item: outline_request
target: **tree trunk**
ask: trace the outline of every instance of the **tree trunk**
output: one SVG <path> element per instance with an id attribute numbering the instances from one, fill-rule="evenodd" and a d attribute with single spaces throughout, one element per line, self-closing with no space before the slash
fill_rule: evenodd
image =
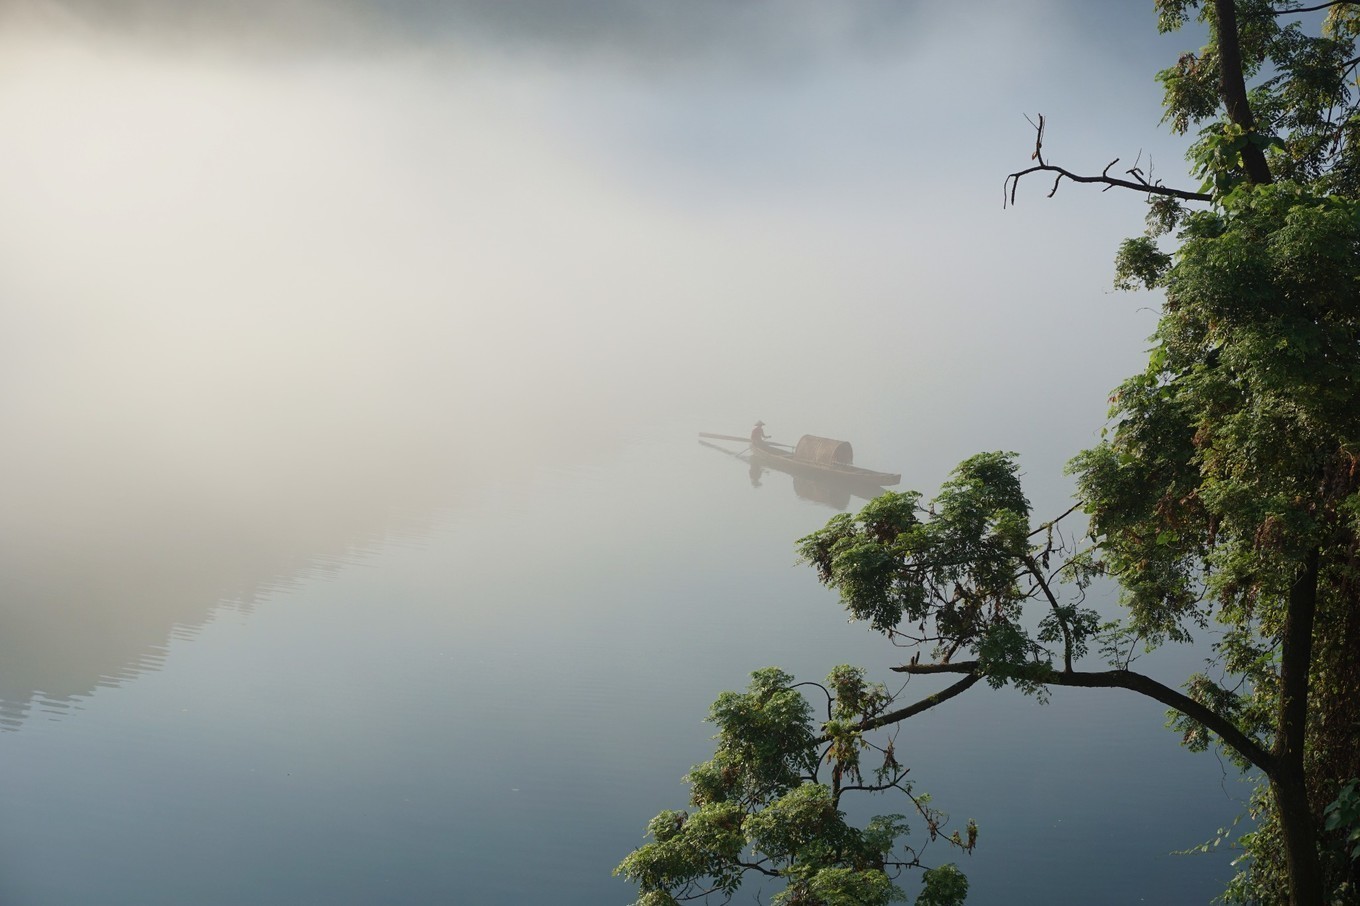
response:
<path id="1" fill-rule="evenodd" d="M 1315 548 L 1306 557 L 1302 571 L 1291 586 L 1281 645 L 1280 698 L 1274 770 L 1270 775 L 1271 789 L 1279 815 L 1289 881 L 1291 906 L 1321 906 L 1324 900 L 1314 817 L 1309 801 L 1304 769 L 1304 757 L 1309 677 L 1312 655 L 1312 638 L 1319 582 L 1319 551 Z"/>
<path id="2" fill-rule="evenodd" d="M 1321 906 L 1324 902 L 1320 863 L 1317 852 L 1313 817 L 1301 768 L 1297 771 L 1282 768 L 1277 775 L 1271 777 L 1270 786 L 1279 816 L 1284 845 L 1286 866 L 1289 880 L 1289 901 L 1292 906 Z"/>
<path id="3" fill-rule="evenodd" d="M 1248 98 L 1243 70 L 1236 14 L 1236 0 L 1215 0 L 1215 8 L 1220 68 L 1220 91 L 1229 119 L 1250 134 L 1255 132 L 1256 126 Z M 1241 151 L 1244 167 L 1251 182 L 1255 184 L 1270 184 L 1273 178 L 1262 148 L 1249 142 Z"/>

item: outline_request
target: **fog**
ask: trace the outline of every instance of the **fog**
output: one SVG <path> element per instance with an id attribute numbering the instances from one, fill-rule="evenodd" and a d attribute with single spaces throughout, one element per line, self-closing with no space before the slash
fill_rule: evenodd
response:
<path id="1" fill-rule="evenodd" d="M 1152 74 L 1184 43 L 1155 37 L 1151 13 L 1111 21 L 1075 2 L 764 7 L 706 3 L 468 4 L 17 2 L 0 10 L 0 399 L 5 642 L 0 695 L 13 718 L 37 692 L 58 702 L 155 662 L 172 632 L 317 567 L 426 524 L 435 514 L 552 463 L 605 461 L 631 437 L 743 430 L 758 416 L 786 438 L 802 431 L 848 437 L 929 491 L 953 462 L 980 449 L 1019 449 L 1043 505 L 1063 500 L 1062 462 L 1096 435 L 1109 388 L 1136 366 L 1155 300 L 1109 295 L 1115 243 L 1140 227 L 1138 200 L 1025 183 L 1017 208 L 1003 211 L 1002 178 L 1028 162 L 1033 136 L 1023 114 L 1048 114 L 1050 158 L 1093 171 L 1117 156 L 1165 161 L 1169 179 L 1180 174 L 1178 145 L 1161 136 Z M 77 641 L 69 625 L 104 627 Z"/>

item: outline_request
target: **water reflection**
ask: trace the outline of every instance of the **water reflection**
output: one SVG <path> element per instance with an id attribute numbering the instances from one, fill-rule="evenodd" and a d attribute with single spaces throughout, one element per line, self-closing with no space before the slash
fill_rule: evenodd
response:
<path id="1" fill-rule="evenodd" d="M 0 612 L 0 727 L 15 730 L 36 707 L 51 716 L 65 713 L 100 686 L 117 685 L 162 665 L 170 640 L 193 635 L 224 605 L 247 611 L 271 593 L 365 556 L 365 551 L 389 538 L 419 534 L 420 514 L 386 511 L 381 501 L 348 500 L 325 506 L 304 496 L 278 500 L 274 509 L 260 511 L 258 530 L 235 524 L 202 500 L 182 499 L 186 512 L 174 519 L 146 498 L 141 506 L 114 508 L 110 499 L 87 498 L 82 512 L 66 511 L 69 522 L 58 536 L 50 531 L 56 498 L 39 494 L 25 513 L 12 512 L 0 528 L 0 566 L 6 585 Z M 149 498 L 150 488 L 137 489 Z"/>
<path id="2" fill-rule="evenodd" d="M 5 505 L 0 516 L 0 729 L 16 730 L 37 713 L 57 718 L 78 708 L 99 687 L 115 686 L 163 666 L 170 642 L 195 635 L 224 608 L 248 612 L 276 593 L 332 574 L 379 551 L 423 537 L 440 514 L 485 494 L 517 468 L 515 455 L 489 444 L 469 444 L 429 423 L 399 431 L 365 416 L 320 427 L 314 419 L 294 435 L 237 421 L 233 447 L 193 450 L 168 462 L 147 438 L 108 430 L 75 437 L 76 425 L 44 432 L 11 409 L 4 420 L 13 444 L 0 454 Z M 459 428 L 488 438 L 503 432 L 496 421 L 462 419 Z M 201 428 L 211 414 L 180 415 L 181 437 Z M 542 413 L 536 422 L 563 437 L 571 433 Z"/>

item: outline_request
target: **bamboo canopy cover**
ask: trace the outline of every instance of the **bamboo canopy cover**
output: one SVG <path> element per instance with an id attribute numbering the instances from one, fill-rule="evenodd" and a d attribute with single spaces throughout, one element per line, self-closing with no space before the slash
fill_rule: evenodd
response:
<path id="1" fill-rule="evenodd" d="M 811 435 L 803 435 L 799 440 L 794 452 L 794 457 L 800 460 L 827 465 L 851 465 L 853 461 L 853 449 L 849 442 Z"/>

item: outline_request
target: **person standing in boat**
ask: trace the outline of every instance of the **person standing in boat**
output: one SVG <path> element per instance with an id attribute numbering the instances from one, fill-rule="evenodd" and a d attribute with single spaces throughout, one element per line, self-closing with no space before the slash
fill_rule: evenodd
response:
<path id="1" fill-rule="evenodd" d="M 766 445 L 764 442 L 771 436 L 765 433 L 763 429 L 765 422 L 758 420 L 752 430 L 750 436 L 750 443 L 753 448 L 760 448 Z"/>

